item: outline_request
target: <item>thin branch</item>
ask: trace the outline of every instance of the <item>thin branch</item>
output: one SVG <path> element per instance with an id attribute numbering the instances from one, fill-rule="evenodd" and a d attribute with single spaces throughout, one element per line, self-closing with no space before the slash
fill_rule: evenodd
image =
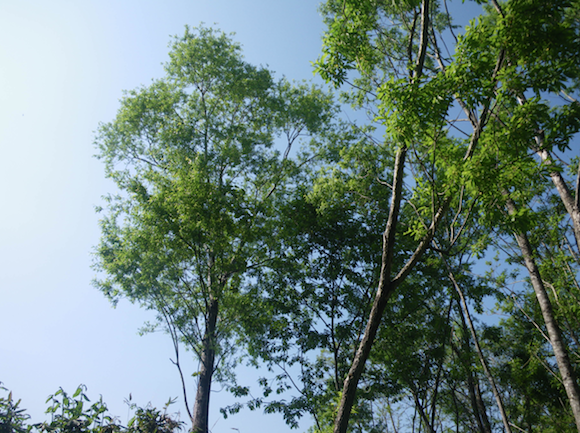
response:
<path id="1" fill-rule="evenodd" d="M 473 323 L 465 297 L 452 271 L 450 266 L 444 256 L 440 254 L 440 256 L 444 263 L 448 273 L 448 276 L 459 297 L 462 309 L 467 321 L 476 349 L 478 355 L 486 376 L 490 384 L 494 396 L 499 409 L 506 432 L 511 433 L 510 425 L 501 397 L 487 363 L 482 350 L 479 344 L 479 340 Z"/>

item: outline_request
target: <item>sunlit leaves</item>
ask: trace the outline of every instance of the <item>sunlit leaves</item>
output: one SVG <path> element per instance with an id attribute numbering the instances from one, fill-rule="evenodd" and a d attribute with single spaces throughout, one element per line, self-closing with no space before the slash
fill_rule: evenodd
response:
<path id="1" fill-rule="evenodd" d="M 297 166 L 289 157 L 291 147 L 307 140 L 323 140 L 326 134 L 333 135 L 329 125 L 336 110 L 332 98 L 315 86 L 290 83 L 283 79 L 275 82 L 269 70 L 251 65 L 243 59 L 240 46 L 219 30 L 203 27 L 189 30 L 172 41 L 165 77 L 147 86 L 126 93 L 116 118 L 99 128 L 96 143 L 107 173 L 117 184 L 120 194 L 108 198 L 107 211 L 101 220 L 102 240 L 96 251 L 97 287 L 113 300 L 124 297 L 158 313 L 158 321 L 201 359 L 216 352 L 219 364 L 205 366 L 205 371 L 219 379 L 232 380 L 232 372 L 226 367 L 233 353 L 240 351 L 246 328 L 270 325 L 270 306 L 265 301 L 253 273 L 276 262 L 281 246 L 277 234 L 281 229 L 276 208 L 297 170 Z M 284 154 L 272 146 L 275 142 L 286 149 Z"/>

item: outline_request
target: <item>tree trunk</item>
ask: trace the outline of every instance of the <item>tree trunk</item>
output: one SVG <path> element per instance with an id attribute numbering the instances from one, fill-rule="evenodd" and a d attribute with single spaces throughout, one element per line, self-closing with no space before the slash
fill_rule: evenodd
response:
<path id="1" fill-rule="evenodd" d="M 337 413 L 334 426 L 334 433 L 346 433 L 350 416 L 356 393 L 358 383 L 371 350 L 385 308 L 389 298 L 398 285 L 402 283 L 423 255 L 433 238 L 437 227 L 448 208 L 449 200 L 447 198 L 437 211 L 431 224 L 427 229 L 428 231 L 420 241 L 415 251 L 395 277 L 391 281 L 391 270 L 394 251 L 395 235 L 398 221 L 398 217 L 402 196 L 402 187 L 405 159 L 407 150 L 406 146 L 402 146 L 397 153 L 395 161 L 393 187 L 389 215 L 385 231 L 383 235 L 383 245 L 381 269 L 378 287 L 363 337 L 360 343 L 347 376 L 344 382 L 342 394 Z"/>
<path id="2" fill-rule="evenodd" d="M 210 296 L 206 326 L 204 337 L 202 343 L 203 344 L 200 362 L 200 368 L 192 422 L 192 433 L 208 433 L 208 422 L 209 404 L 212 378 L 214 370 L 215 358 L 215 335 L 218 312 L 218 301 Z"/>
<path id="3" fill-rule="evenodd" d="M 501 415 L 502 420 L 506 433 L 511 433 L 511 429 L 507 415 L 499 392 L 496 386 L 495 381 L 492 375 L 480 345 L 467 303 L 463 292 L 459 286 L 449 265 L 441 253 L 441 257 L 446 267 L 450 279 L 459 297 L 461 307 L 463 313 L 461 317 L 464 328 L 466 324 L 466 320 L 477 352 L 478 357 L 488 380 Z"/>
<path id="4" fill-rule="evenodd" d="M 357 386 L 372 346 L 387 302 L 392 290 L 392 285 L 390 279 L 395 237 L 402 192 L 403 175 L 407 148 L 404 146 L 398 149 L 395 160 L 393 190 L 387 224 L 383 237 L 383 246 L 381 272 L 378 289 L 373 304 L 364 334 L 348 374 L 344 382 L 342 394 L 334 427 L 334 433 L 346 433 L 350 416 L 356 393 Z"/>
<path id="5" fill-rule="evenodd" d="M 580 211 L 578 189 L 578 180 L 577 178 L 576 194 L 576 198 L 573 197 L 564 179 L 559 171 L 554 171 L 549 174 L 555 186 L 568 213 L 571 217 L 573 224 L 573 228 L 577 246 L 580 251 Z M 553 163 L 547 151 L 543 150 L 539 150 L 538 153 L 543 161 L 549 165 Z M 537 139 L 539 145 L 543 142 L 543 138 Z M 580 165 L 579 168 L 579 174 L 578 178 L 580 178 Z"/>
<path id="6" fill-rule="evenodd" d="M 334 433 L 346 433 L 350 416 L 356 393 L 358 383 L 375 338 L 388 299 L 395 288 L 406 276 L 414 266 L 428 244 L 422 242 L 413 256 L 395 279 L 391 282 L 391 270 L 394 247 L 394 243 L 399 211 L 402 197 L 402 185 L 407 148 L 406 144 L 400 147 L 396 155 L 393 179 L 393 190 L 387 224 L 383 237 L 383 247 L 381 268 L 379 284 L 364 334 L 348 374 L 344 382 L 342 394 L 337 413 L 334 426 Z M 421 21 L 421 40 L 414 75 L 410 77 L 412 81 L 421 78 L 428 45 L 429 16 L 430 0 L 422 0 Z M 428 234 L 423 241 L 431 240 Z"/>
<path id="7" fill-rule="evenodd" d="M 429 420 L 429 418 L 425 412 L 425 410 L 419 398 L 418 393 L 415 389 L 411 388 L 411 392 L 413 396 L 415 403 L 415 407 L 418 412 L 425 429 L 429 433 L 435 433 L 435 431 Z"/>
<path id="8" fill-rule="evenodd" d="M 492 431 L 491 425 L 489 419 L 487 415 L 485 403 L 483 399 L 481 389 L 479 385 L 479 379 L 475 375 L 474 380 L 475 392 L 476 400 L 480 415 L 486 432 L 491 433 Z"/>
<path id="9" fill-rule="evenodd" d="M 575 198 L 573 198 L 568 186 L 560 172 L 556 170 L 550 172 L 551 179 L 558 192 L 565 207 L 573 222 L 573 229 L 577 246 L 580 251 L 580 166 L 579 164 L 576 182 Z M 550 153 L 544 149 L 545 145 L 545 140 L 544 133 L 540 132 L 535 137 L 536 146 L 534 150 L 546 165 L 551 165 L 553 162 Z M 521 95 L 517 97 L 519 104 L 523 106 L 526 100 L 525 96 Z"/>
<path id="10" fill-rule="evenodd" d="M 536 265 L 532 249 L 526 234 L 516 232 L 514 235 L 522 254 L 534 290 L 540 307 L 557 363 L 573 414 L 578 432 L 580 433 L 580 390 L 565 346 L 561 336 L 559 325 L 555 319 L 551 303 L 544 286 L 539 270 Z M 510 215 L 516 214 L 516 208 L 514 202 L 509 198 L 506 203 Z"/>

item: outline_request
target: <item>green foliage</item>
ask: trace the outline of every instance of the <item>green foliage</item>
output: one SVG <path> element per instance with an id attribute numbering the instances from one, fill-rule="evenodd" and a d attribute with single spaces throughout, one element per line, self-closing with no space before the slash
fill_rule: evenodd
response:
<path id="1" fill-rule="evenodd" d="M 164 412 L 162 412 L 154 408 L 148 407 L 146 408 L 137 408 L 134 417 L 129 421 L 127 431 L 133 433 L 143 433 L 147 432 L 164 433 L 171 433 L 181 429 L 181 428 L 184 423 L 173 419 Z"/>
<path id="2" fill-rule="evenodd" d="M 134 415 L 129 421 L 127 427 L 119 424 L 118 419 L 110 416 L 106 405 L 101 398 L 92 404 L 85 393 L 87 388 L 81 384 L 71 396 L 61 388 L 45 401 L 50 404 L 45 413 L 50 415 L 52 420 L 34 424 L 26 424 L 30 417 L 23 409 L 18 409 L 20 401 L 16 402 L 12 401 L 12 392 L 8 393 L 8 398 L 0 397 L 0 431 L 4 433 L 37 432 L 74 433 L 171 433 L 181 430 L 184 424 L 167 414 L 167 408 L 176 401 L 172 398 L 166 403 L 163 412 L 151 407 L 142 408 L 130 403 L 130 408 L 134 411 Z M 1 390 L 8 391 L 3 386 Z"/>
<path id="3" fill-rule="evenodd" d="M 494 375 L 505 391 L 504 402 L 514 424 L 535 431 L 575 431 L 574 421 L 565 403 L 566 395 L 561 383 L 554 374 L 557 369 L 551 352 L 551 348 L 529 319 L 529 317 L 542 321 L 538 309 L 537 304 L 532 297 L 525 295 L 525 298 L 511 304 L 513 309 L 509 318 L 501 322 L 501 327 L 490 328 L 483 336 L 485 343 L 493 354 L 494 360 Z M 506 346 L 505 341 L 513 343 Z"/>
<path id="4" fill-rule="evenodd" d="M 336 140 L 341 133 L 334 119 L 337 109 L 331 96 L 314 86 L 273 79 L 271 71 L 248 64 L 242 57 L 240 46 L 220 31 L 201 27 L 173 40 L 165 78 L 154 81 L 151 86 L 127 92 L 115 120 L 100 127 L 96 142 L 108 176 L 115 181 L 120 193 L 107 199 L 108 205 L 101 223 L 102 239 L 96 251 L 95 267 L 100 273 L 95 285 L 114 301 L 122 297 L 158 312 L 159 323 L 197 356 L 201 363 L 197 390 L 206 389 L 208 398 L 195 404 L 209 405 L 209 385 L 214 378 L 232 384 L 232 392 L 242 396 L 244 388 L 236 385 L 232 365 L 238 361 L 234 355 L 244 356 L 244 345 L 255 345 L 264 337 L 256 330 L 271 323 L 273 300 L 281 296 L 256 283 L 262 273 L 279 263 L 282 256 L 284 229 L 279 210 L 286 197 L 291 194 L 300 175 L 299 162 L 293 160 L 291 149 L 303 142 L 315 143 Z M 270 404 L 265 409 L 272 411 L 281 410 L 291 424 L 301 409 Z M 281 144 L 287 148 L 283 153 L 278 150 Z M 250 405 L 257 408 L 260 402 L 254 401 Z M 204 431 L 208 426 L 193 426 Z"/>
<path id="5" fill-rule="evenodd" d="M 514 267 L 522 264 L 522 256 L 514 251 L 513 232 L 529 234 L 532 244 L 567 344 L 577 366 L 577 251 L 561 200 L 554 193 L 552 173 L 568 173 L 569 186 L 578 166 L 565 162 L 571 155 L 558 153 L 571 149 L 578 132 L 578 84 L 580 31 L 577 2 L 563 1 L 544 3 L 531 0 L 512 0 L 502 3 L 490 2 L 456 40 L 456 44 L 445 54 L 451 40 L 446 29 L 456 34 L 445 2 L 365 2 L 328 0 L 321 8 L 327 24 L 322 55 L 315 65 L 322 77 L 338 87 L 351 86 L 342 99 L 370 114 L 376 128 L 387 132 L 382 144 L 368 143 L 367 156 L 376 151 L 375 161 L 384 161 L 383 173 L 388 173 L 395 149 L 403 149 L 407 155 L 401 219 L 394 254 L 399 255 L 397 265 L 428 232 L 438 209 L 448 210 L 434 236 L 433 250 L 443 254 L 454 270 L 472 307 L 481 314 L 486 298 L 512 282 Z M 427 252 L 390 300 L 365 373 L 349 428 L 371 432 L 377 411 L 363 422 L 366 402 L 373 401 L 372 388 L 387 390 L 381 398 L 387 408 L 394 397 L 410 403 L 414 428 L 416 419 L 426 431 L 437 426 L 455 431 L 491 431 L 499 420 L 488 383 L 477 363 L 463 313 L 454 302 L 446 304 L 445 273 L 437 274 L 437 257 Z M 523 315 L 513 308 L 505 310 L 510 317 L 500 329 L 511 329 L 509 337 L 495 341 L 502 351 L 495 372 L 508 371 L 501 379 L 502 394 L 508 395 L 508 413 L 514 424 L 530 431 L 570 430 L 571 418 L 567 405 L 551 404 L 548 399 L 565 401 L 566 396 L 556 381 L 549 348 L 529 322 L 531 316 L 543 327 L 536 305 L 528 301 Z M 385 201 L 374 203 L 369 180 L 377 178 L 389 184 L 388 175 L 355 172 L 366 165 L 346 151 L 331 150 L 336 159 L 323 168 L 314 193 L 322 205 L 333 200 L 349 207 L 353 190 L 367 198 L 365 209 L 389 209 Z M 472 259 L 482 259 L 496 248 L 506 257 L 500 276 L 494 283 L 467 276 L 481 266 Z M 373 231 L 378 241 L 387 218 L 378 211 Z M 526 326 L 536 346 L 529 348 L 526 334 L 515 330 Z M 421 38 L 420 25 L 428 22 L 429 38 Z M 540 161 L 539 151 L 550 154 L 549 163 Z M 423 19 L 421 5 L 429 6 L 428 20 Z M 479 332 L 492 336 L 491 328 L 480 327 Z M 427 59 L 422 66 L 419 52 L 427 52 Z M 514 212 L 507 212 L 506 203 L 515 205 Z M 546 400 L 536 393 L 546 388 Z M 561 421 L 550 426 L 551 416 Z M 351 167 L 352 177 L 343 167 Z"/>
<path id="6" fill-rule="evenodd" d="M 210 349 L 223 359 L 239 349 L 250 363 L 268 368 L 259 382 L 263 395 L 253 398 L 250 387 L 225 374 L 233 394 L 247 400 L 222 410 L 226 416 L 245 407 L 280 413 L 293 428 L 305 413 L 315 418 L 314 431 L 330 431 L 353 356 L 359 346 L 386 257 L 392 257 L 388 303 L 357 392 L 350 427 L 354 433 L 399 429 L 395 414 L 407 420 L 410 429 L 425 431 L 498 431 L 502 422 L 498 402 L 503 397 L 508 418 L 520 429 L 530 431 L 568 431 L 573 423 L 549 346 L 543 339 L 543 319 L 526 283 L 515 297 L 505 293 L 523 262 L 511 237 L 516 233 L 528 235 L 577 371 L 579 331 L 578 254 L 564 207 L 553 189 L 552 174 L 563 173 L 571 186 L 578 165 L 566 162 L 579 130 L 580 24 L 577 1 L 512 0 L 487 4 L 447 49 L 456 31 L 445 2 L 328 0 L 320 7 L 327 26 L 322 54 L 315 66 L 322 77 L 344 91 L 340 97 L 371 116 L 369 126 L 342 124 L 331 96 L 312 86 L 273 80 L 271 72 L 245 63 L 238 44 L 214 29 L 189 29 L 172 43 L 166 78 L 126 94 L 115 121 L 101 126 L 96 143 L 108 174 L 117 184 L 120 194 L 109 197 L 102 225 L 103 238 L 97 250 L 98 287 L 114 301 L 122 296 L 153 310 L 201 358 Z M 383 244 L 392 197 L 395 154 L 404 155 L 404 176 L 396 234 Z M 496 326 L 469 319 L 469 310 L 483 314 L 494 295 L 507 319 Z M 485 257 L 500 253 L 499 276 L 480 278 Z M 211 305 L 219 305 L 219 314 L 209 335 Z M 141 412 L 141 418 L 162 422 L 158 412 Z M 281 139 L 287 147 L 283 154 L 275 149 Z M 290 149 L 302 144 L 296 157 Z"/>
<path id="7" fill-rule="evenodd" d="M 19 408 L 21 400 L 14 401 L 12 392 L 10 391 L 7 397 L 0 397 L 0 433 L 23 433 L 28 431 L 31 429 L 25 425 L 30 416 L 25 413 L 25 409 Z M 0 381 L 0 389 L 3 391 L 9 391 L 4 387 L 2 386 Z"/>
<path id="8" fill-rule="evenodd" d="M 212 29 L 201 28 L 193 31 L 186 29 L 185 35 L 174 40 L 166 68 L 167 78 L 155 81 L 150 87 L 127 92 L 115 121 L 101 126 L 97 140 L 97 145 L 109 176 L 115 180 L 122 194 L 109 197 L 108 213 L 102 220 L 103 239 L 97 250 L 96 268 L 105 274 L 96 281 L 97 287 L 114 300 L 121 296 L 160 312 L 160 320 L 168 320 L 177 327 L 187 344 L 200 355 L 204 327 L 197 325 L 207 319 L 207 306 L 211 298 L 220 301 L 220 318 L 215 335 L 225 341 L 230 337 L 243 305 L 253 311 L 251 300 L 257 295 L 245 282 L 245 272 L 268 260 L 273 241 L 269 233 L 273 231 L 272 206 L 276 189 L 282 189 L 285 177 L 291 173 L 292 164 L 270 147 L 277 137 L 286 136 L 288 148 L 303 135 L 324 131 L 335 108 L 330 97 L 313 87 L 274 81 L 269 71 L 250 65 L 243 60 L 239 46 L 227 36 Z"/>

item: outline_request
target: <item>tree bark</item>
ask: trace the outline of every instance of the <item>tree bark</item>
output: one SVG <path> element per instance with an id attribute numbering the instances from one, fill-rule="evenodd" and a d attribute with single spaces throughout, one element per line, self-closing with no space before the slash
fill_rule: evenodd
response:
<path id="1" fill-rule="evenodd" d="M 192 433 L 208 433 L 208 424 L 209 404 L 211 388 L 211 383 L 214 370 L 215 359 L 216 335 L 215 336 L 218 311 L 218 301 L 210 296 L 206 326 L 202 343 L 202 351 L 200 361 L 200 368 L 192 422 Z"/>
<path id="2" fill-rule="evenodd" d="M 399 272 L 399 277 L 391 282 L 391 271 L 396 229 L 402 196 L 402 185 L 407 148 L 406 144 L 400 147 L 396 155 L 394 171 L 393 191 L 391 199 L 389 214 L 385 231 L 383 235 L 383 245 L 381 269 L 378 289 L 373 304 L 364 334 L 348 374 L 344 382 L 342 394 L 337 413 L 334 426 L 334 433 L 346 433 L 350 416 L 356 393 L 358 383 L 374 342 L 381 319 L 388 300 L 393 290 L 406 276 L 429 243 L 421 243 L 413 256 L 407 264 L 408 266 Z M 413 79 L 418 79 L 422 75 L 428 42 L 429 14 L 430 0 L 422 0 L 421 19 L 421 37 L 419 51 Z M 425 237 L 430 239 L 429 234 Z"/>
<path id="3" fill-rule="evenodd" d="M 402 195 L 402 188 L 404 168 L 407 148 L 403 145 L 397 152 L 395 161 L 393 189 L 387 226 L 383 235 L 383 246 L 381 270 L 378 289 L 373 304 L 364 334 L 348 374 L 344 382 L 342 394 L 334 427 L 334 433 L 346 433 L 350 416 L 356 393 L 358 383 L 375 338 L 387 302 L 392 290 L 392 285 L 390 278 L 396 230 Z"/>
<path id="4" fill-rule="evenodd" d="M 364 333 L 343 386 L 342 394 L 334 424 L 334 433 L 346 433 L 351 412 L 356 394 L 357 386 L 374 342 L 381 319 L 388 300 L 395 289 L 408 275 L 420 259 L 432 240 L 437 227 L 449 205 L 448 199 L 441 205 L 436 213 L 427 233 L 419 243 L 415 251 L 395 277 L 391 281 L 391 272 L 399 210 L 402 198 L 402 186 L 405 160 L 407 150 L 406 146 L 401 146 L 396 155 L 394 171 L 393 192 L 391 199 L 389 215 L 385 231 L 383 235 L 383 245 L 380 277 L 377 291 Z"/>
<path id="5" fill-rule="evenodd" d="M 417 392 L 415 389 L 411 389 L 412 394 L 414 398 L 415 403 L 415 407 L 418 412 L 422 422 L 425 428 L 428 433 L 435 433 L 435 431 L 432 426 L 426 413 L 425 412 L 423 405 L 422 405 Z"/>
<path id="6" fill-rule="evenodd" d="M 564 179 L 559 171 L 554 171 L 550 173 L 552 181 L 558 192 L 565 207 L 573 222 L 573 228 L 577 246 L 580 251 L 580 210 L 578 200 L 578 192 L 576 192 L 576 198 L 573 197 Z M 537 153 L 539 154 L 543 162 L 549 165 L 553 163 L 550 156 L 546 150 L 539 150 Z M 544 140 L 541 137 L 537 140 L 539 145 Z M 578 179 L 577 181 L 577 190 L 578 188 Z M 580 166 L 579 168 L 579 175 L 580 173 Z"/>
<path id="7" fill-rule="evenodd" d="M 489 419 L 487 415 L 485 404 L 482 395 L 481 389 L 479 385 L 479 379 L 475 376 L 474 380 L 476 400 L 480 415 L 487 433 L 491 433 L 492 431 L 491 425 Z"/>
<path id="8" fill-rule="evenodd" d="M 579 166 L 576 181 L 575 198 L 573 198 L 568 186 L 560 172 L 556 170 L 550 172 L 551 179 L 558 192 L 565 207 L 573 222 L 573 229 L 577 246 L 580 251 L 580 164 Z M 535 137 L 536 146 L 534 150 L 546 165 L 551 165 L 553 162 L 549 152 L 545 148 L 544 131 L 540 131 Z M 524 95 L 517 96 L 518 104 L 524 106 L 526 99 Z"/>
<path id="9" fill-rule="evenodd" d="M 554 315 L 552 306 L 533 255 L 533 251 L 526 234 L 516 232 L 514 235 L 522 254 L 534 290 L 538 301 L 557 363 L 573 414 L 578 432 L 580 433 L 580 389 L 576 378 L 564 343 L 562 339 L 560 329 Z M 511 215 L 515 215 L 517 210 L 514 202 L 509 198 L 506 203 L 508 211 Z"/>

